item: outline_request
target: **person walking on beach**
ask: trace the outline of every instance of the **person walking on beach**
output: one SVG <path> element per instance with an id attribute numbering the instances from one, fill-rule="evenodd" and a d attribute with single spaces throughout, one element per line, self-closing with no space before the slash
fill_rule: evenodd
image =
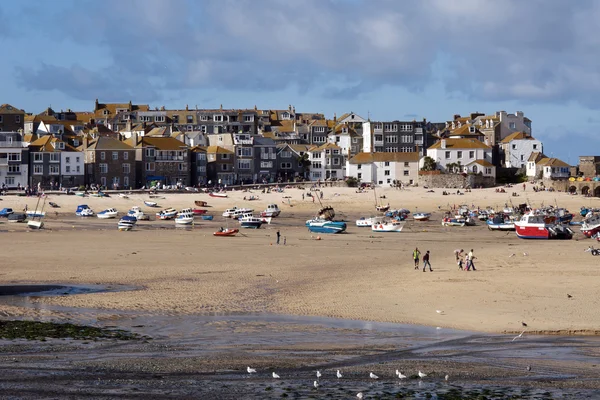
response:
<path id="1" fill-rule="evenodd" d="M 459 270 L 463 270 L 463 259 L 464 255 L 463 254 L 464 250 L 462 249 L 455 249 L 454 252 Z"/>
<path id="2" fill-rule="evenodd" d="M 430 272 L 433 272 L 430 262 L 430 252 L 428 249 L 423 257 L 424 264 L 423 265 L 423 272 L 425 272 L 428 265 Z"/>
<path id="3" fill-rule="evenodd" d="M 474 265 L 473 260 L 477 258 L 473 255 L 473 249 L 470 249 L 472 250 L 468 253 L 467 258 L 468 259 L 466 267 L 466 271 L 469 271 L 471 267 L 474 270 L 472 271 L 476 271 L 476 269 Z"/>
<path id="4" fill-rule="evenodd" d="M 276 239 L 276 244 L 279 245 L 280 243 L 280 230 L 278 229 L 276 233 L 277 241 Z"/>
<path id="5" fill-rule="evenodd" d="M 413 258 L 415 267 L 415 271 L 419 269 L 420 253 L 421 254 L 418 248 L 415 248 L 414 252 L 413 250 Z"/>

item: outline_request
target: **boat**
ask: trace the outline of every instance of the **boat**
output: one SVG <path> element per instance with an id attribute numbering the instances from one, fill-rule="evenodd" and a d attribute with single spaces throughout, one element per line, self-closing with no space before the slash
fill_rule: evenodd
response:
<path id="1" fill-rule="evenodd" d="M 581 226 L 581 233 L 585 235 L 586 237 L 590 238 L 600 231 L 600 215 L 596 214 L 589 217 L 584 220 Z"/>
<path id="2" fill-rule="evenodd" d="M 43 202 L 41 211 L 39 212 L 36 211 L 31 218 L 31 219 L 28 220 L 27 224 L 28 228 L 36 230 L 42 229 L 44 225 L 43 221 L 41 219 L 45 214 L 43 210 L 44 207 L 47 199 L 47 197 L 44 197 L 44 202 Z M 36 209 L 37 209 L 40 199 L 39 197 L 36 205 Z"/>
<path id="3" fill-rule="evenodd" d="M 245 228 L 259 229 L 263 223 L 262 219 L 257 217 L 251 216 L 244 216 L 239 219 L 240 227 Z"/>
<path id="4" fill-rule="evenodd" d="M 508 231 L 515 231 L 515 226 L 514 221 L 512 221 L 508 215 L 502 214 L 496 214 L 490 219 L 488 219 L 486 223 L 489 230 Z"/>
<path id="5" fill-rule="evenodd" d="M 158 204 L 156 202 L 150 201 L 145 200 L 144 203 L 146 206 L 151 207 L 158 207 Z"/>
<path id="6" fill-rule="evenodd" d="M 201 207 L 208 207 L 208 205 L 206 201 L 199 201 L 197 200 L 194 202 L 196 206 Z"/>
<path id="7" fill-rule="evenodd" d="M 169 220 L 175 218 L 177 214 L 177 211 L 173 208 L 168 208 L 161 211 L 155 214 L 158 219 L 165 220 Z"/>
<path id="8" fill-rule="evenodd" d="M 79 192 L 75 192 L 75 195 L 80 197 L 84 197 L 86 196 L 85 192 L 77 191 Z"/>
<path id="9" fill-rule="evenodd" d="M 127 213 L 127 215 L 131 217 L 135 217 L 137 221 L 142 220 L 149 220 L 149 216 L 143 213 L 140 207 L 136 206 L 133 206 Z"/>
<path id="10" fill-rule="evenodd" d="M 97 213 L 97 217 L 100 219 L 109 219 L 116 218 L 118 213 L 116 209 L 112 208 L 108 208 L 110 209 L 107 209 Z"/>
<path id="11" fill-rule="evenodd" d="M 195 209 L 192 209 L 193 214 L 196 215 L 201 215 L 206 214 L 207 210 L 194 208 Z"/>
<path id="12" fill-rule="evenodd" d="M 569 228 L 560 224 L 555 224 L 555 218 L 537 214 L 529 212 L 531 213 L 523 215 L 520 220 L 515 222 L 515 228 L 517 236 L 524 239 L 571 239 L 573 235 L 573 231 Z"/>
<path id="13" fill-rule="evenodd" d="M 244 197 L 244 200 L 250 201 L 254 201 L 259 200 L 259 196 L 251 195 L 252 196 Z"/>
<path id="14" fill-rule="evenodd" d="M 398 220 L 405 220 L 408 215 L 410 212 L 409 210 L 402 208 L 404 209 L 387 210 L 384 214 L 385 217 L 392 218 Z"/>
<path id="15" fill-rule="evenodd" d="M 442 226 L 465 226 L 466 222 L 465 218 L 463 217 L 444 217 L 442 220 Z"/>
<path id="16" fill-rule="evenodd" d="M 0 217 L 7 217 L 15 212 L 13 210 L 12 208 L 2 208 L 4 209 L 0 210 Z"/>
<path id="17" fill-rule="evenodd" d="M 209 196 L 219 198 L 226 198 L 229 196 L 226 193 L 222 192 L 213 192 L 209 193 Z"/>
<path id="18" fill-rule="evenodd" d="M 376 205 L 376 210 L 380 212 L 386 212 L 390 209 L 390 205 L 388 204 L 386 205 Z"/>
<path id="19" fill-rule="evenodd" d="M 91 191 L 90 196 L 95 197 L 109 197 L 105 193 L 101 191 L 96 191 L 98 192 L 92 192 Z"/>
<path id="20" fill-rule="evenodd" d="M 47 203 L 53 208 L 59 208 L 61 207 L 57 204 L 53 202 L 51 202 Z"/>
<path id="21" fill-rule="evenodd" d="M 190 209 L 186 209 L 188 210 L 182 210 L 181 212 L 177 213 L 177 215 L 175 219 L 175 223 L 179 225 L 189 225 L 193 224 L 194 220 L 194 216 Z"/>
<path id="22" fill-rule="evenodd" d="M 359 227 L 371 227 L 373 222 L 373 218 L 369 218 L 361 217 L 360 219 L 356 220 L 356 226 Z"/>
<path id="23" fill-rule="evenodd" d="M 204 214 L 206 215 L 201 215 L 201 219 L 204 220 L 213 220 L 213 216 L 212 215 L 208 215 Z"/>
<path id="24" fill-rule="evenodd" d="M 378 221 L 374 221 L 370 229 L 374 232 L 378 232 L 382 233 L 387 232 L 401 232 L 404 226 L 404 224 L 399 221 L 395 220 L 387 220 L 379 219 Z"/>
<path id="25" fill-rule="evenodd" d="M 320 219 L 331 220 L 335 217 L 335 212 L 332 206 L 325 206 L 320 208 L 318 212 L 318 216 Z"/>
<path id="26" fill-rule="evenodd" d="M 245 208 L 241 208 L 237 209 L 232 213 L 231 218 L 235 219 L 239 219 L 239 218 L 248 214 L 252 214 L 254 210 L 253 209 Z"/>
<path id="27" fill-rule="evenodd" d="M 30 210 L 26 211 L 27 218 L 43 218 L 45 215 L 45 211 L 37 210 Z"/>
<path id="28" fill-rule="evenodd" d="M 119 193 L 118 197 L 119 196 L 121 198 L 125 199 L 129 199 L 129 196 L 127 194 L 123 193 Z"/>
<path id="29" fill-rule="evenodd" d="M 82 217 L 89 217 L 94 215 L 94 213 L 92 209 L 87 205 L 78 205 L 76 211 L 76 215 Z"/>
<path id="30" fill-rule="evenodd" d="M 221 228 L 220 230 L 213 233 L 214 236 L 227 237 L 232 237 L 236 235 L 239 231 L 239 229 L 233 229 L 229 228 L 225 229 Z"/>
<path id="31" fill-rule="evenodd" d="M 222 216 L 226 218 L 235 218 L 239 217 L 242 213 L 253 212 L 253 210 L 251 209 L 232 207 L 234 208 L 226 209 L 222 214 Z"/>
<path id="32" fill-rule="evenodd" d="M 19 212 L 15 212 L 9 215 L 8 214 L 7 221 L 10 222 L 23 222 L 27 219 L 27 215 L 25 213 Z"/>
<path id="33" fill-rule="evenodd" d="M 431 213 L 416 213 L 414 214 L 413 215 L 413 219 L 417 221 L 428 221 L 431 216 Z"/>
<path id="34" fill-rule="evenodd" d="M 346 223 L 338 221 L 332 221 L 317 217 L 306 221 L 306 225 L 310 232 L 319 233 L 330 233 L 332 234 L 344 232 L 346 229 Z"/>
<path id="35" fill-rule="evenodd" d="M 272 217 L 264 217 L 260 216 L 259 218 L 261 219 L 263 223 L 270 224 L 272 219 Z"/>
<path id="36" fill-rule="evenodd" d="M 122 216 L 117 225 L 119 231 L 128 231 L 132 229 L 135 225 L 137 222 L 137 218 L 131 215 L 124 215 L 126 216 Z"/>
<path id="37" fill-rule="evenodd" d="M 571 221 L 573 219 L 574 215 L 567 210 L 563 208 L 558 208 L 555 212 L 556 217 L 558 222 L 563 223 L 567 223 Z"/>
<path id="38" fill-rule="evenodd" d="M 272 217 L 274 218 L 279 216 L 281 212 L 277 204 L 268 204 L 267 207 L 261 214 L 262 217 Z"/>

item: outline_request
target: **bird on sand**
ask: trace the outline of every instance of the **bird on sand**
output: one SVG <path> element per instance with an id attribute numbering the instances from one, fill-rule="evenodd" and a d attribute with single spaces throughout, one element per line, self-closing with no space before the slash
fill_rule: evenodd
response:
<path id="1" fill-rule="evenodd" d="M 440 314 L 444 314 L 444 311 L 442 310 L 436 310 L 436 313 Z"/>
<path id="2" fill-rule="evenodd" d="M 316 372 L 316 377 L 319 378 L 323 375 L 321 373 L 318 369 Z"/>
<path id="3" fill-rule="evenodd" d="M 444 381 L 448 381 L 449 380 L 449 376 L 450 375 L 446 374 L 444 379 L 446 380 Z"/>
<path id="4" fill-rule="evenodd" d="M 525 252 L 524 251 L 523 256 L 528 256 L 528 254 L 529 253 Z"/>
<path id="5" fill-rule="evenodd" d="M 359 399 L 363 399 L 363 394 L 364 393 L 360 392 L 355 396 Z"/>
<path id="6" fill-rule="evenodd" d="M 336 375 L 338 379 L 342 378 L 342 375 L 339 369 L 338 371 L 337 369 L 336 374 Z"/>
<path id="7" fill-rule="evenodd" d="M 513 338 L 512 341 L 516 341 L 515 340 L 522 337 L 525 331 L 524 329 L 520 334 Z"/>
<path id="8" fill-rule="evenodd" d="M 248 365 L 247 370 L 247 371 L 250 375 L 252 373 L 256 373 L 256 369 L 250 368 Z"/>
<path id="9" fill-rule="evenodd" d="M 531 366 L 527 366 L 527 371 L 531 371 Z"/>
<path id="10" fill-rule="evenodd" d="M 569 298 L 569 299 L 573 297 L 573 296 L 567 293 L 567 298 Z"/>
<path id="11" fill-rule="evenodd" d="M 280 376 L 274 372 L 273 371 L 272 376 L 274 379 L 280 379 Z"/>
<path id="12" fill-rule="evenodd" d="M 373 373 L 371 372 L 370 371 L 369 377 L 372 379 L 379 379 L 379 377 Z"/>
<path id="13" fill-rule="evenodd" d="M 421 379 L 427 376 L 428 375 L 424 373 L 419 370 L 418 373 L 419 378 L 421 378 Z"/>
<path id="14" fill-rule="evenodd" d="M 408 377 L 405 375 L 401 373 L 403 372 L 397 371 L 396 371 L 397 373 L 398 378 L 401 379 L 405 379 Z"/>
<path id="15" fill-rule="evenodd" d="M 316 388 L 320 387 L 319 386 L 318 382 L 315 380 L 313 386 Z"/>
<path id="16" fill-rule="evenodd" d="M 522 321 L 522 326 L 525 327 L 529 326 L 526 324 L 528 323 L 523 322 Z"/>

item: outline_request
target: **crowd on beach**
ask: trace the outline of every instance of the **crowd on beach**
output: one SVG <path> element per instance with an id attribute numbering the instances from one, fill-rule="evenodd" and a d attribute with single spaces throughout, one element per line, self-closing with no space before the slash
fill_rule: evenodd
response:
<path id="1" fill-rule="evenodd" d="M 474 271 L 478 270 L 475 268 L 474 261 L 477 257 L 474 256 L 474 250 L 472 249 L 467 253 L 462 249 L 455 249 L 454 253 L 459 270 L 468 271 L 472 270 Z M 420 270 L 420 263 L 421 253 L 417 246 L 412 254 L 415 270 Z M 427 266 L 432 273 L 433 271 L 430 260 L 430 251 L 426 249 L 426 252 L 423 256 L 423 272 L 427 272 L 426 271 Z"/>

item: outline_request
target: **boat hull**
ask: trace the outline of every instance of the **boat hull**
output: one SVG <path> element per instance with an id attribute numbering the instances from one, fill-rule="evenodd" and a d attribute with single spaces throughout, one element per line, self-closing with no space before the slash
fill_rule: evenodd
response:
<path id="1" fill-rule="evenodd" d="M 259 222 L 241 222 L 240 224 L 241 228 L 252 229 L 259 229 L 262 225 L 263 222 L 261 221 Z"/>
<path id="2" fill-rule="evenodd" d="M 373 222 L 371 218 L 362 218 L 357 220 L 356 221 L 356 226 L 359 227 L 368 227 L 370 228 L 373 224 Z"/>
<path id="3" fill-rule="evenodd" d="M 177 218 L 175 219 L 175 223 L 179 225 L 189 225 L 193 224 L 194 220 L 193 218 L 186 217 L 184 218 Z"/>
<path id="4" fill-rule="evenodd" d="M 144 201 L 144 204 L 149 207 L 156 207 L 158 206 L 156 202 L 148 201 Z"/>
<path id="5" fill-rule="evenodd" d="M 328 221 L 320 221 L 310 220 L 305 223 L 310 232 L 316 233 L 320 233 L 331 234 L 341 233 L 345 231 L 347 227 L 344 222 Z"/>
<path id="6" fill-rule="evenodd" d="M 220 198 L 226 198 L 228 197 L 227 194 L 223 193 L 209 193 L 210 198 L 211 197 Z"/>
<path id="7" fill-rule="evenodd" d="M 226 229 L 223 231 L 217 231 L 213 233 L 214 236 L 221 237 L 234 237 L 239 231 L 239 229 Z"/>
<path id="8" fill-rule="evenodd" d="M 45 224 L 41 221 L 35 221 L 31 220 L 33 221 L 27 221 L 29 222 L 27 224 L 28 228 L 36 230 L 38 229 L 42 229 L 44 225 Z"/>
<path id="9" fill-rule="evenodd" d="M 514 223 L 494 224 L 487 223 L 488 227 L 489 230 L 508 231 L 515 231 L 515 227 Z"/>

